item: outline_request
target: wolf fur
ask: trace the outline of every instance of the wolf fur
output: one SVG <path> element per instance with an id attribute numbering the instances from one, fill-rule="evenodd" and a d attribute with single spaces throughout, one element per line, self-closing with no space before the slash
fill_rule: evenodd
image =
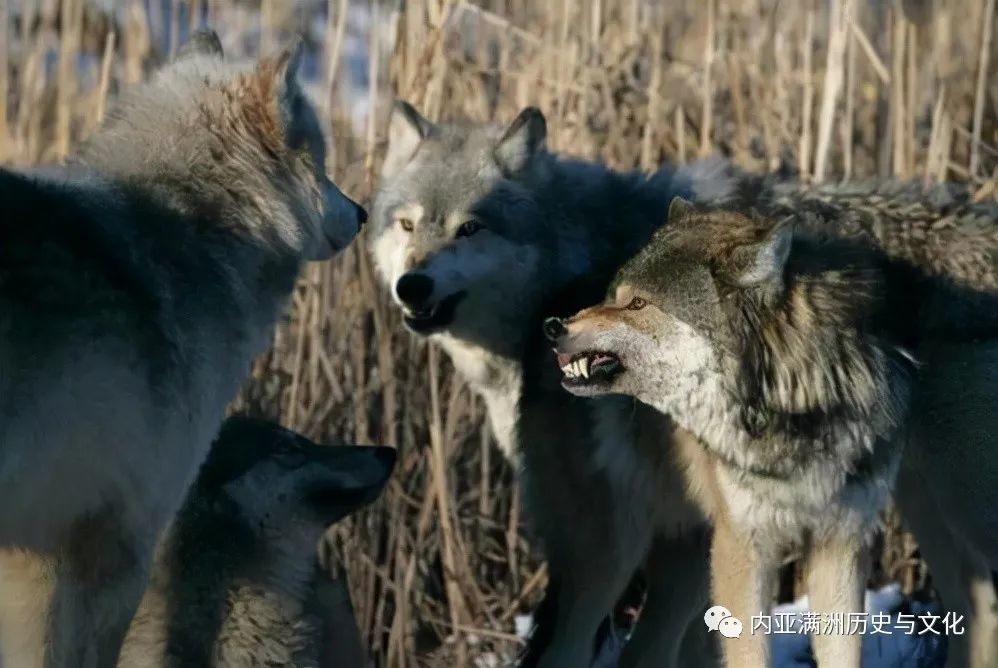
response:
<path id="1" fill-rule="evenodd" d="M 643 560 L 653 578 L 646 609 L 622 662 L 626 666 L 705 665 L 702 656 L 679 661 L 679 646 L 689 621 L 700 616 L 706 601 L 706 541 L 703 517 L 684 495 L 677 466 L 678 451 L 694 447 L 692 439 L 654 411 L 629 399 L 578 400 L 561 391 L 556 370 L 551 371 L 540 326 L 542 315 L 554 309 L 567 314 L 595 290 L 601 291 L 617 267 L 646 241 L 663 218 L 671 195 L 699 196 L 698 187 L 714 183 L 713 164 L 648 176 L 616 173 L 600 165 L 557 157 L 547 151 L 545 121 L 540 111 L 529 107 L 506 127 L 465 123 L 433 124 L 406 103 L 398 103 L 391 116 L 388 148 L 373 209 L 370 249 L 380 277 L 403 312 L 406 327 L 441 346 L 473 390 L 484 399 L 493 432 L 502 451 L 521 464 L 528 512 L 550 564 L 553 626 L 536 628 L 530 652 L 521 665 L 585 666 L 591 663 L 596 630 Z"/>
<path id="2" fill-rule="evenodd" d="M 226 63 L 215 40 L 207 39 L 145 84 L 126 92 L 106 122 L 67 166 L 34 173 L 0 172 L 0 194 L 7 209 L 0 223 L 0 478 L 8 510 L 0 515 L 0 644 L 4 666 L 112 666 L 141 594 L 157 537 L 177 509 L 254 355 L 264 349 L 304 260 L 326 258 L 351 240 L 363 219 L 362 210 L 337 190 L 323 174 L 323 140 L 316 115 L 296 85 L 297 50 L 255 63 Z"/>
<path id="3" fill-rule="evenodd" d="M 227 420 L 185 502 L 158 549 L 149 584 L 122 649 L 119 665 L 130 668 L 163 668 L 167 666 L 325 666 L 321 652 L 324 638 L 314 599 L 320 580 L 317 546 L 327 527 L 377 498 L 392 472 L 396 451 L 383 447 L 322 446 L 271 423 L 239 417 Z"/>
<path id="4" fill-rule="evenodd" d="M 868 540 L 896 479 L 905 442 L 917 442 L 925 411 L 933 424 L 948 423 L 938 395 L 924 372 L 951 364 L 932 353 L 939 341 L 960 348 L 980 336 L 995 336 L 996 207 L 949 200 L 943 204 L 909 186 L 822 188 L 810 191 L 746 177 L 732 195 L 705 212 L 677 199 L 670 210 L 669 222 L 643 251 L 621 269 L 603 304 L 546 325 L 556 342 L 567 389 L 580 396 L 625 393 L 655 405 L 701 439 L 709 456 L 689 467 L 690 483 L 715 522 L 712 564 L 714 597 L 744 621 L 769 610 L 775 569 L 787 555 L 806 556 L 812 607 L 823 614 L 861 611 Z M 855 635 L 815 635 L 814 642 L 819 666 L 859 666 L 860 638 Z M 723 645 L 728 666 L 768 666 L 768 642 L 764 635 L 746 634 Z M 967 403 L 947 417 L 966 416 L 996 391 L 964 366 Z M 991 304 L 982 317 L 965 316 Z M 979 370 L 993 378 L 994 365 Z"/>
<path id="5" fill-rule="evenodd" d="M 928 189 L 910 182 L 867 182 L 802 190 L 790 184 L 760 186 L 750 180 L 747 186 L 763 197 L 776 217 L 798 212 L 798 225 L 820 231 L 831 226 L 840 235 L 864 240 L 883 250 L 894 261 L 915 269 L 911 285 L 921 295 L 908 314 L 919 371 L 905 429 L 905 449 L 895 491 L 895 501 L 916 538 L 947 608 L 966 617 L 967 634 L 949 636 L 948 666 L 982 668 L 998 665 L 998 602 L 993 574 L 998 568 L 998 476 L 998 458 L 993 456 L 998 423 L 998 204 L 973 201 L 966 187 L 944 183 Z"/>

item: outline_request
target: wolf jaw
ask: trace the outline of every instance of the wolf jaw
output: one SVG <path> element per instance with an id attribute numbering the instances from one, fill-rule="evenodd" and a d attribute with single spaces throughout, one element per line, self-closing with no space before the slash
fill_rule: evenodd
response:
<path id="1" fill-rule="evenodd" d="M 457 308 L 466 295 L 466 291 L 459 291 L 446 296 L 428 308 L 420 309 L 413 309 L 403 306 L 403 323 L 413 332 L 424 336 L 444 331 L 454 320 Z"/>
<path id="2" fill-rule="evenodd" d="M 626 371 L 626 367 L 622 363 L 620 357 L 614 352 L 602 350 L 592 350 L 572 354 L 556 352 L 559 366 L 565 377 L 561 384 L 567 388 L 580 388 L 588 386 L 610 385 L 617 375 Z"/>

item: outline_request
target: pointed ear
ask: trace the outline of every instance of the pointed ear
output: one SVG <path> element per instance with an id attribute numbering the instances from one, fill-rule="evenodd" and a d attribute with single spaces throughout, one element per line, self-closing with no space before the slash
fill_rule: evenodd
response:
<path id="1" fill-rule="evenodd" d="M 407 102 L 398 99 L 393 106 L 389 121 L 387 152 L 381 169 L 382 177 L 387 177 L 396 173 L 410 161 L 420 143 L 434 131 L 435 126 Z"/>
<path id="2" fill-rule="evenodd" d="M 520 112 L 506 130 L 496 146 L 494 152 L 495 160 L 504 173 L 511 175 L 521 172 L 529 166 L 536 155 L 544 150 L 546 137 L 546 121 L 542 112 L 535 107 L 528 107 Z"/>
<path id="3" fill-rule="evenodd" d="M 187 42 L 178 50 L 174 60 L 179 61 L 197 55 L 214 57 L 219 58 L 223 58 L 223 51 L 220 39 L 215 31 L 208 29 L 200 30 L 192 34 Z"/>
<path id="4" fill-rule="evenodd" d="M 278 98 L 284 111 L 291 108 L 300 93 L 298 81 L 298 74 L 303 58 L 304 50 L 302 42 L 299 38 L 290 47 L 283 50 L 273 62 L 273 70 L 272 75 L 278 91 Z"/>
<path id="5" fill-rule="evenodd" d="M 734 284 L 743 287 L 748 287 L 775 280 L 781 277 L 792 246 L 793 232 L 792 218 L 788 218 L 776 224 L 762 240 L 737 248 L 726 263 L 726 272 Z"/>
<path id="6" fill-rule="evenodd" d="M 299 39 L 275 56 L 262 59 L 256 68 L 261 85 L 261 90 L 271 91 L 279 113 L 279 125 L 288 146 L 294 148 L 305 146 L 315 147 L 324 144 L 324 139 L 319 118 L 315 110 L 304 95 L 298 80 L 298 73 L 302 63 L 304 51 L 302 41 Z"/>
<path id="7" fill-rule="evenodd" d="M 670 204 L 667 216 L 667 220 L 669 224 L 675 224 L 692 214 L 695 210 L 694 204 L 688 200 L 678 196 L 673 198 Z"/>

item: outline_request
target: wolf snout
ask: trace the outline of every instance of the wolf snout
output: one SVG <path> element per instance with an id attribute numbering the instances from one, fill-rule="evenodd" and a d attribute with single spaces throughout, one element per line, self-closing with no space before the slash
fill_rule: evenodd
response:
<path id="1" fill-rule="evenodd" d="M 362 227 L 366 223 L 368 219 L 368 214 L 365 208 L 356 202 L 352 202 L 355 209 L 357 221 L 358 221 L 358 227 Z"/>
<path id="2" fill-rule="evenodd" d="M 433 293 L 434 287 L 434 282 L 432 278 L 424 274 L 415 272 L 410 272 L 403 275 L 396 284 L 395 291 L 398 298 L 406 307 L 419 308 L 425 305 Z"/>
<path id="3" fill-rule="evenodd" d="M 555 317 L 548 317 L 543 324 L 543 330 L 546 336 L 551 342 L 556 343 L 563 336 L 567 334 L 567 330 L 562 319 Z"/>

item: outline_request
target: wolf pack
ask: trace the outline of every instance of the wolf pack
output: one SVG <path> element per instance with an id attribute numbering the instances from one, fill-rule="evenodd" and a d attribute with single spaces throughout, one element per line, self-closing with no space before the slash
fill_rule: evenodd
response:
<path id="1" fill-rule="evenodd" d="M 622 667 L 767 668 L 770 638 L 755 631 L 724 639 L 704 630 L 704 612 L 716 604 L 741 621 L 771 610 L 778 571 L 788 560 L 803 559 L 811 609 L 826 614 L 862 613 L 872 545 L 884 509 L 893 501 L 917 539 L 944 606 L 966 617 L 967 633 L 949 638 L 949 666 L 998 667 L 998 294 L 998 204 L 959 185 L 880 181 L 811 185 L 775 175 L 747 174 L 720 158 L 628 174 L 548 151 L 543 112 L 527 107 L 506 126 L 466 122 L 435 123 L 401 100 L 391 111 L 380 177 L 364 237 L 378 277 L 409 331 L 441 348 L 484 405 L 495 442 L 517 470 L 532 530 L 549 565 L 550 583 L 518 666 L 589 668 L 612 612 L 638 571 L 647 583 L 641 614 L 617 660 Z M 200 32 L 150 80 L 123 92 L 103 123 L 65 165 L 0 173 L 0 490 L 0 664 L 5 668 L 83 666 L 345 666 L 325 645 L 317 546 L 327 527 L 377 498 L 394 470 L 394 448 L 319 445 L 274 423 L 226 414 L 255 356 L 266 349 L 304 263 L 332 258 L 359 234 L 368 214 L 327 178 L 322 122 L 299 85 L 300 47 L 251 62 L 226 60 L 217 35 Z M 862 636 L 841 633 L 812 636 L 815 660 L 821 668 L 860 668 Z"/>

